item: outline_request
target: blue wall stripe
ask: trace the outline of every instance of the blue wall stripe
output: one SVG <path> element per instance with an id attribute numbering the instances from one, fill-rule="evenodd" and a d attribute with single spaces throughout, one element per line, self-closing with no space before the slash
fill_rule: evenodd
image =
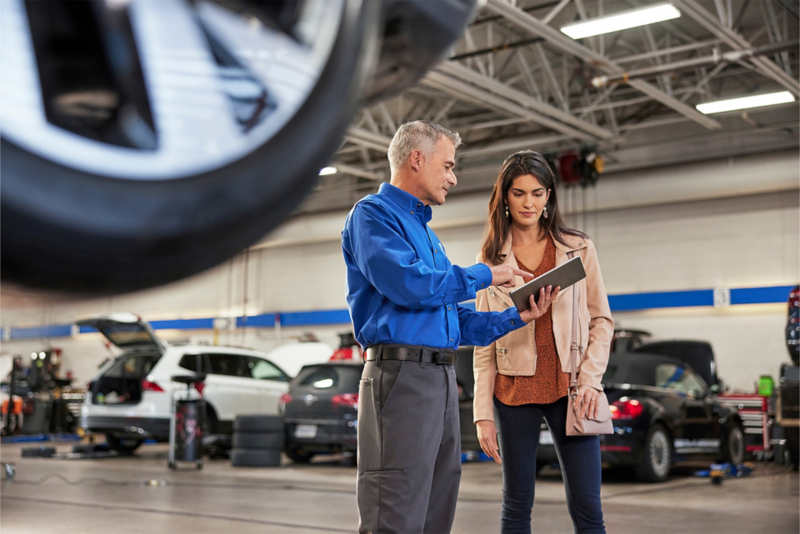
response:
<path id="1" fill-rule="evenodd" d="M 275 314 L 260 314 L 262 315 L 249 316 L 245 318 L 243 317 L 237 317 L 237 327 L 275 327 Z"/>
<path id="2" fill-rule="evenodd" d="M 154 330 L 167 329 L 181 329 L 185 330 L 198 329 L 213 329 L 213 318 L 202 318 L 198 319 L 179 319 L 171 320 L 151 321 L 150 323 Z"/>
<path id="3" fill-rule="evenodd" d="M 662 292 L 613 295 L 609 295 L 609 303 L 612 311 L 629 311 L 656 308 L 690 307 L 705 306 L 713 306 L 713 290 L 696 290 L 692 291 Z"/>
<path id="4" fill-rule="evenodd" d="M 11 328 L 11 340 L 59 337 L 69 337 L 71 334 L 72 325 L 67 324 L 65 325 L 55 325 L 39 326 L 35 327 Z"/>
<path id="5" fill-rule="evenodd" d="M 609 301 L 612 312 L 624 312 L 663 308 L 713 306 L 713 289 L 702 290 L 659 292 L 610 295 Z M 281 325 L 287 327 L 333 325 L 345 325 L 351 323 L 348 309 L 336 309 L 280 313 Z M 794 286 L 772 286 L 770 287 L 738 288 L 730 290 L 731 305 L 775 303 L 787 303 L 789 293 Z M 10 336 L 11 340 L 62 337 L 71 336 L 72 325 L 48 325 L 34 327 L 10 328 Z M 168 329 L 188 330 L 197 329 L 209 330 L 213 328 L 214 318 L 199 318 L 152 321 L 151 324 L 155 330 Z M 245 318 L 239 317 L 235 320 L 238 327 L 272 328 L 276 324 L 274 312 Z M 80 334 L 96 332 L 95 328 L 82 326 L 78 329 Z M 474 300 L 461 305 L 467 308 L 475 310 Z M 4 339 L 6 328 L 0 328 L 0 339 Z"/>
<path id="6" fill-rule="evenodd" d="M 787 303 L 789 292 L 796 286 L 777 286 L 773 287 L 747 288 L 730 289 L 730 300 L 732 305 L 747 304 L 778 303 Z"/>
<path id="7" fill-rule="evenodd" d="M 350 318 L 349 311 L 345 309 L 327 310 L 303 312 L 289 312 L 280 314 L 281 326 L 287 326 L 285 327 L 296 326 L 327 325 L 334 324 L 350 324 Z"/>

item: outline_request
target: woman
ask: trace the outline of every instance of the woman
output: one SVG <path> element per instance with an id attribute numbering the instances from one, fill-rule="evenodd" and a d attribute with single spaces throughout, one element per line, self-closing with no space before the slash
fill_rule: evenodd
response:
<path id="1" fill-rule="evenodd" d="M 502 466 L 504 484 L 502 522 L 502 533 L 530 532 L 536 470 L 536 455 L 542 418 L 548 422 L 559 455 L 569 510 L 576 532 L 605 532 L 600 499 L 601 465 L 598 436 L 566 436 L 573 291 L 577 285 L 579 304 L 580 357 L 576 403 L 582 416 L 595 415 L 613 333 L 613 323 L 594 245 L 585 234 L 565 227 L 558 208 L 554 176 L 545 159 L 537 152 L 523 151 L 506 158 L 494 187 L 489 207 L 489 229 L 478 260 L 491 265 L 505 263 L 538 276 L 565 262 L 573 255 L 580 255 L 587 277 L 559 295 L 557 286 L 541 292 L 533 322 L 486 347 L 476 347 L 474 357 L 475 386 L 474 419 L 482 449 Z M 507 289 L 493 286 L 479 292 L 476 306 L 480 311 L 501 310 L 513 305 Z"/>

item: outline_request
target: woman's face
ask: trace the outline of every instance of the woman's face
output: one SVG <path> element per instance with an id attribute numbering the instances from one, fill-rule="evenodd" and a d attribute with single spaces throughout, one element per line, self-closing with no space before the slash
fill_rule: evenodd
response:
<path id="1" fill-rule="evenodd" d="M 513 225 L 524 227 L 537 226 L 542 213 L 550 195 L 550 191 L 545 189 L 536 177 L 527 173 L 514 179 L 505 199 Z"/>

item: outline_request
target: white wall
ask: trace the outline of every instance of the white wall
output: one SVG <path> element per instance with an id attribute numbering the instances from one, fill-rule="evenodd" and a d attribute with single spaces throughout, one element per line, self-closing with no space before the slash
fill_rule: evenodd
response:
<path id="1" fill-rule="evenodd" d="M 792 285 L 800 280 L 800 174 L 797 153 L 786 152 L 603 176 L 596 190 L 588 193 L 586 206 L 599 208 L 584 216 L 569 216 L 568 222 L 592 235 L 597 245 L 607 288 L 610 294 L 729 287 Z M 112 311 L 133 311 L 150 319 L 224 316 L 289 311 L 344 308 L 344 269 L 338 237 L 346 212 L 294 217 L 247 254 L 192 279 L 136 294 L 76 302 L 26 302 L 3 297 L 1 323 L 4 327 L 67 323 L 83 316 Z M 783 339 L 786 310 L 783 304 L 724 308 L 689 308 L 616 314 L 617 324 L 651 330 L 656 338 L 689 338 L 710 340 L 717 353 L 720 375 L 733 387 L 749 390 L 760 374 L 776 374 L 781 363 L 787 360 Z M 480 245 L 488 193 L 452 197 L 445 206 L 435 209 L 432 223 L 454 264 L 471 264 Z M 70 369 L 84 382 L 107 353 L 98 337 L 82 335 L 75 338 L 55 339 L 48 344 L 64 348 L 64 369 Z M 280 341 L 272 329 L 223 332 L 218 341 L 268 350 L 305 329 L 282 329 Z M 47 340 L 4 342 L 0 362 L 0 377 L 12 353 L 27 355 L 48 345 Z M 168 339 L 213 342 L 213 332 L 161 332 Z M 313 328 L 322 341 L 337 346 L 337 332 L 347 329 L 347 325 Z M 577 196 L 572 202 L 573 208 L 583 205 Z M 562 194 L 562 207 L 569 198 Z"/>

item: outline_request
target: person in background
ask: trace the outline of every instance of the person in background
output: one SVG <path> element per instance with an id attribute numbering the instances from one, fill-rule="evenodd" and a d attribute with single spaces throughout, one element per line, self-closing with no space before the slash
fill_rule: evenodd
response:
<path id="1" fill-rule="evenodd" d="M 578 370 L 577 402 L 581 417 L 597 414 L 597 399 L 602 390 L 601 379 L 606 369 L 613 332 L 613 322 L 595 248 L 591 240 L 583 233 L 566 227 L 559 212 L 553 172 L 541 154 L 524 150 L 505 159 L 494 187 L 489 207 L 488 233 L 478 258 L 490 265 L 508 265 L 537 277 L 564 263 L 575 254 L 581 257 L 587 277 L 558 295 L 552 307 L 533 323 L 487 345 L 474 348 L 474 419 L 482 449 L 503 467 L 503 501 L 501 527 L 503 533 L 530 533 L 536 471 L 536 454 L 542 420 L 547 420 L 559 456 L 569 510 L 576 533 L 605 533 L 600 497 L 601 467 L 599 436 L 566 436 L 573 291 L 578 290 L 581 359 Z M 506 288 L 493 286 L 478 292 L 476 310 L 497 312 L 514 306 Z"/>
<path id="2" fill-rule="evenodd" d="M 477 313 L 457 304 L 475 298 L 477 290 L 493 285 L 509 287 L 531 275 L 503 263 L 494 267 L 480 264 L 464 268 L 451 264 L 440 241 L 428 225 L 432 215 L 431 206 L 443 204 L 450 189 L 456 185 L 455 151 L 460 142 L 459 135 L 427 120 L 402 124 L 391 141 L 388 153 L 391 169 L 391 183 L 382 184 L 377 194 L 369 195 L 357 203 L 348 215 L 342 235 L 342 248 L 347 270 L 347 299 L 356 339 L 366 350 L 366 362 L 359 390 L 357 503 L 359 515 L 359 532 L 450 533 L 454 517 L 461 472 L 458 398 L 455 371 L 455 351 L 461 343 L 485 345 L 535 319 L 537 307 L 521 314 L 515 308 L 493 313 Z"/>

